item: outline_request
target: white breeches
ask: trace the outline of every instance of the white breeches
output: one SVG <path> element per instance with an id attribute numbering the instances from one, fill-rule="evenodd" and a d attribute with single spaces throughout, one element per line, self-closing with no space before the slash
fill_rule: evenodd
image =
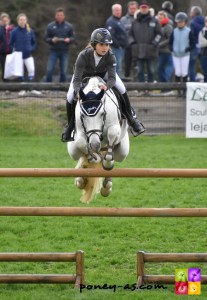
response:
<path id="1" fill-rule="evenodd" d="M 118 75 L 117 73 L 116 76 L 116 81 L 115 86 L 119 91 L 122 94 L 124 94 L 126 91 L 125 85 L 124 84 Z M 71 83 L 70 83 L 67 95 L 67 101 L 70 103 L 74 102 L 73 101 L 74 95 L 73 80 L 74 76 L 72 76 Z M 103 79 L 107 81 L 108 75 L 107 73 Z"/>
<path id="2" fill-rule="evenodd" d="M 28 76 L 33 76 L 34 78 L 35 72 L 34 58 L 32 57 L 30 57 L 26 59 L 23 59 L 24 64 L 26 67 L 28 74 Z"/>
<path id="3" fill-rule="evenodd" d="M 173 60 L 174 69 L 175 71 L 175 75 L 179 77 L 184 77 L 188 75 L 188 71 L 189 65 L 190 55 L 185 55 L 187 56 L 180 57 L 172 56 Z"/>

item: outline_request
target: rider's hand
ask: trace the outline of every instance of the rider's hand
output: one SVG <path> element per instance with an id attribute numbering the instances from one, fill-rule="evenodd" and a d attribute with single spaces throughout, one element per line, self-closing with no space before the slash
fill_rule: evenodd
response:
<path id="1" fill-rule="evenodd" d="M 80 97 L 79 92 L 74 92 L 74 100 L 76 101 L 80 100 Z"/>
<path id="2" fill-rule="evenodd" d="M 106 85 L 101 85 L 98 87 L 102 90 L 106 91 L 108 89 Z"/>

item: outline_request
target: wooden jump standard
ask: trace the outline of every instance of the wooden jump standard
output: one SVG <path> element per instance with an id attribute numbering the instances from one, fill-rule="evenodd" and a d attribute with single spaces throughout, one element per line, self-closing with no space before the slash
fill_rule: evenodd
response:
<path id="1" fill-rule="evenodd" d="M 167 178 L 167 177 L 200 178 L 207 178 L 207 169 L 162 169 L 150 168 L 146 169 L 132 168 L 123 168 L 115 169 L 108 171 L 101 169 L 79 169 L 57 168 L 0 168 L 0 177 L 110 177 L 163 177 Z"/>
<path id="2" fill-rule="evenodd" d="M 76 275 L 66 274 L 0 274 L 0 284 L 5 283 L 45 283 L 50 283 L 55 284 L 53 283 L 63 284 L 74 283 L 75 287 L 79 288 L 80 284 L 84 284 L 84 252 L 79 250 L 73 253 L 4 253 L 0 252 L 0 262 L 60 262 L 76 262 Z"/>
<path id="3" fill-rule="evenodd" d="M 139 287 L 144 284 L 149 283 L 170 284 L 174 284 L 175 282 L 175 275 L 146 275 L 145 272 L 145 263 L 149 263 L 152 262 L 156 263 L 171 262 L 175 263 L 180 262 L 180 263 L 187 262 L 199 262 L 203 263 L 203 262 L 207 263 L 207 253 L 147 253 L 143 251 L 139 251 L 137 254 L 137 279 L 138 277 L 137 286 Z M 207 284 L 207 275 L 202 275 L 201 278 L 201 283 Z M 175 268 L 174 270 L 174 274 L 175 272 Z"/>
<path id="4" fill-rule="evenodd" d="M 0 216 L 79 216 L 102 217 L 207 217 L 207 208 L 125 208 L 87 207 L 26 207 L 11 206 L 7 207 L 0 207 Z"/>

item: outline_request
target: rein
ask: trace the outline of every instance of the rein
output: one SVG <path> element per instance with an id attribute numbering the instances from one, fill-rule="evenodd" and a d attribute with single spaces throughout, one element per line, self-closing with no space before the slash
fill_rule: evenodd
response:
<path id="1" fill-rule="evenodd" d="M 116 104 L 112 97 L 106 92 L 106 94 L 114 104 L 117 108 L 120 113 L 121 116 L 125 117 L 122 112 L 118 104 Z"/>

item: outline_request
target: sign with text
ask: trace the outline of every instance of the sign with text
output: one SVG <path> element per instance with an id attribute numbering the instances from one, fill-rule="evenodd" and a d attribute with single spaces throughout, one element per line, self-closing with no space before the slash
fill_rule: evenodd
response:
<path id="1" fill-rule="evenodd" d="M 186 107 L 186 137 L 191 138 L 207 138 L 207 83 L 188 82 L 187 85 Z"/>

